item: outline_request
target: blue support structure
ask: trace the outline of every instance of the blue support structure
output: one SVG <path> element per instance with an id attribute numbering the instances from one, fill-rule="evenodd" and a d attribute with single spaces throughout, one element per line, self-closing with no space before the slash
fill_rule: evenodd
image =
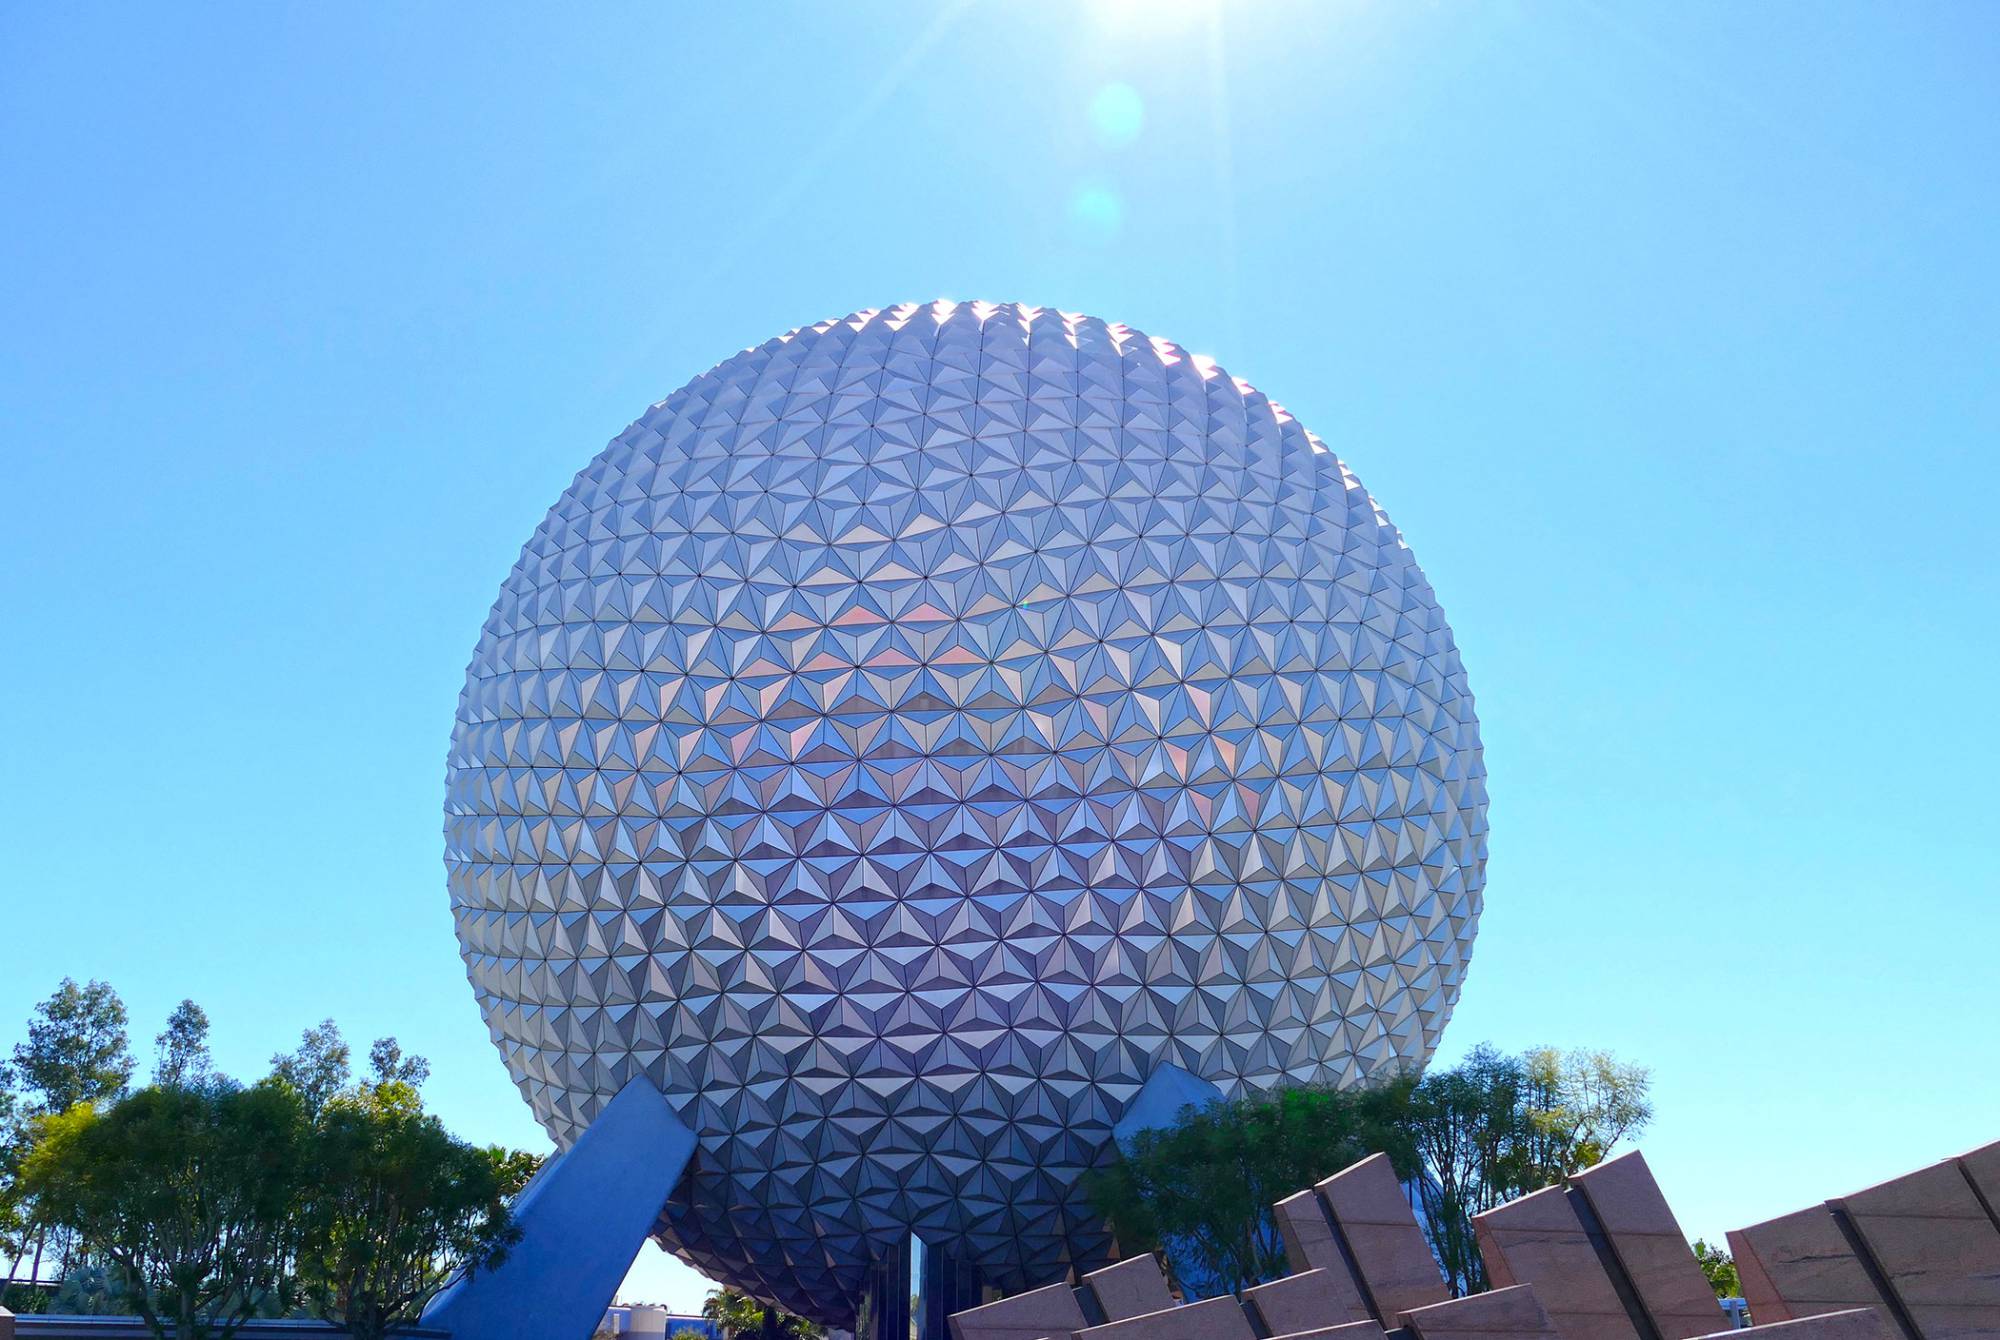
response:
<path id="1" fill-rule="evenodd" d="M 868 1322 L 863 1333 L 857 1334 L 856 1340 L 910 1340 L 912 1277 L 909 1245 L 906 1237 L 887 1257 L 874 1263 L 867 1274 L 867 1292 L 864 1307 Z"/>
<path id="2" fill-rule="evenodd" d="M 695 1149 L 695 1138 L 651 1082 L 641 1077 L 621 1090 L 566 1152 L 554 1156 L 518 1198 L 513 1210 L 521 1235 L 498 1268 L 459 1278 L 434 1298 L 421 1317 L 423 1327 L 450 1330 L 454 1340 L 589 1340 Z"/>
<path id="3" fill-rule="evenodd" d="M 1173 1063 L 1163 1063 L 1150 1074 L 1140 1091 L 1113 1128 L 1114 1142 L 1122 1153 L 1130 1153 L 1134 1140 L 1143 1131 L 1173 1126 L 1183 1108 L 1205 1106 L 1222 1098 L 1221 1089 Z M 1220 1284 L 1196 1268 L 1184 1243 L 1170 1238 L 1160 1245 L 1175 1276 L 1191 1302 L 1224 1292 Z"/>
<path id="4" fill-rule="evenodd" d="M 922 1266 L 918 1293 L 921 1309 L 918 1325 L 918 1340 L 949 1340 L 948 1318 L 954 1313 L 978 1306 L 983 1302 L 980 1275 L 974 1266 L 953 1256 L 944 1249 L 925 1242 L 922 1252 Z"/>
<path id="5" fill-rule="evenodd" d="M 1220 1099 L 1223 1093 L 1217 1086 L 1172 1063 L 1163 1063 L 1154 1069 L 1113 1128 L 1114 1142 L 1122 1152 L 1129 1152 L 1131 1143 L 1141 1131 L 1172 1126 L 1182 1109 L 1191 1106 L 1200 1108 Z"/>

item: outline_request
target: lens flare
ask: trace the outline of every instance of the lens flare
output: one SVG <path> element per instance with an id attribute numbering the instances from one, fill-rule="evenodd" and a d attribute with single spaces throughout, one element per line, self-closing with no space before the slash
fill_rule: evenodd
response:
<path id="1" fill-rule="evenodd" d="M 1096 138 L 1101 146 L 1111 149 L 1121 149 L 1135 142 L 1143 131 L 1145 116 L 1143 99 L 1136 89 L 1125 83 L 1113 83 L 1102 88 L 1093 98 L 1089 107 L 1089 117 Z"/>

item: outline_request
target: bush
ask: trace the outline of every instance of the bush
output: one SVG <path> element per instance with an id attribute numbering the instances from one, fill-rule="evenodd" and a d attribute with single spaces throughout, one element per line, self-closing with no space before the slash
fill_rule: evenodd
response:
<path id="1" fill-rule="evenodd" d="M 0 1292 L 0 1307 L 17 1315 L 38 1315 L 52 1311 L 54 1293 L 45 1287 L 20 1283 L 8 1283 Z"/>

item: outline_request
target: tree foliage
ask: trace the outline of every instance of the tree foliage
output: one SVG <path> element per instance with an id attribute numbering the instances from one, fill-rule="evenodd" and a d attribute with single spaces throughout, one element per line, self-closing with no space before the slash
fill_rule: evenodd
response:
<path id="1" fill-rule="evenodd" d="M 519 1195 L 540 1171 L 546 1162 L 546 1157 L 525 1151 L 515 1150 L 497 1144 L 484 1147 L 482 1152 L 493 1164 L 500 1181 L 502 1194 L 511 1200 Z"/>
<path id="2" fill-rule="evenodd" d="M 135 1071 L 127 1040 L 127 1012 L 120 998 L 106 983 L 93 980 L 84 987 L 65 977 L 56 991 L 36 1008 L 25 1042 L 13 1048 L 13 1064 L 20 1084 L 31 1094 L 30 1115 L 58 1114 L 84 1102 L 100 1102 L 122 1093 Z"/>
<path id="3" fill-rule="evenodd" d="M 48 1220 L 71 1229 L 110 1265 L 126 1296 L 156 1336 L 181 1340 L 225 1340 L 283 1287 L 282 1263 L 302 1162 L 305 1128 L 302 1104 L 294 1091 L 278 1081 L 249 1088 L 147 1088 L 101 1111 L 91 1102 L 39 1119 L 23 1175 Z"/>
<path id="4" fill-rule="evenodd" d="M 17 1188 L 20 1161 L 26 1149 L 26 1129 L 19 1097 L 15 1090 L 12 1066 L 0 1059 L 0 1250 L 10 1262 L 19 1256 L 23 1247 L 21 1206 Z"/>
<path id="5" fill-rule="evenodd" d="M 726 1287 L 711 1290 L 704 1301 L 701 1314 L 705 1320 L 715 1323 L 727 1338 L 753 1334 L 761 1328 L 764 1305 L 747 1295 Z"/>
<path id="6" fill-rule="evenodd" d="M 1415 1158 L 1404 1118 L 1413 1081 L 1402 1078 L 1380 1086 L 1343 1090 L 1321 1087 L 1293 1087 L 1267 1098 L 1245 1099 L 1184 1110 L 1175 1125 L 1138 1134 L 1126 1156 L 1090 1175 L 1087 1193 L 1122 1241 L 1149 1246 L 1173 1245 L 1168 1258 L 1205 1292 L 1217 1289 L 1235 1292 L 1283 1271 L 1285 1250 L 1267 1210 L 1274 1203 L 1377 1151 L 1387 1152 L 1402 1176 L 1415 1170 Z"/>
<path id="7" fill-rule="evenodd" d="M 1455 1294 L 1476 1292 L 1488 1286 L 1470 1219 L 1522 1194 L 1566 1182 L 1569 1177 L 1602 1161 L 1620 1141 L 1638 1134 L 1650 1120 L 1650 1073 L 1643 1067 L 1622 1063 L 1604 1050 L 1533 1048 L 1519 1057 L 1502 1055 L 1489 1045 L 1478 1046 L 1457 1066 L 1427 1074 L 1412 1093 L 1410 1129 L 1428 1176 L 1417 1186 L 1434 1247 Z"/>
<path id="8" fill-rule="evenodd" d="M 1413 1090 L 1407 1123 L 1425 1172 L 1418 1191 L 1434 1249 L 1455 1294 L 1479 1291 L 1486 1283 L 1470 1217 L 1499 1205 L 1532 1182 L 1521 1150 L 1523 1078 L 1520 1062 L 1482 1044 L 1457 1066 L 1427 1074 Z"/>
<path id="9" fill-rule="evenodd" d="M 1140 1134 L 1124 1158 L 1090 1176 L 1087 1193 L 1128 1249 L 1161 1249 L 1198 1292 L 1239 1291 L 1288 1268 L 1268 1206 L 1374 1152 L 1384 1152 L 1420 1201 L 1435 1250 L 1456 1294 L 1487 1287 L 1470 1218 L 1519 1195 L 1557 1183 L 1598 1162 L 1619 1142 L 1641 1131 L 1650 1117 L 1648 1072 L 1599 1052 L 1537 1048 L 1515 1058 L 1481 1045 L 1457 1065 L 1418 1078 L 1403 1074 L 1360 1089 L 1290 1088 L 1264 1096 L 1184 1110 L 1174 1126 Z"/>
<path id="10" fill-rule="evenodd" d="M 135 1068 L 127 1040 L 127 1012 L 121 1000 L 107 984 L 94 980 L 83 986 L 65 977 L 53 994 L 37 1006 L 28 1024 L 26 1041 L 12 1048 L 13 1069 L 26 1099 L 20 1110 L 30 1118 L 60 1115 L 81 1104 L 106 1102 L 123 1093 Z M 12 1225 L 8 1232 L 30 1256 L 29 1277 L 41 1281 L 45 1252 L 57 1260 L 59 1274 L 68 1274 L 78 1245 L 73 1235 L 49 1218 L 18 1174 L 5 1191 L 7 1207 L 0 1216 Z M 17 1149 L 16 1162 L 26 1157 Z"/>
<path id="11" fill-rule="evenodd" d="M 767 1310 L 775 1314 L 772 1319 L 777 1335 L 785 1340 L 819 1340 L 825 1333 L 822 1327 L 801 1317 L 776 1309 L 771 1309 L 754 1298 L 727 1287 L 720 1287 L 711 1291 L 703 1303 L 701 1317 L 719 1326 L 726 1340 L 741 1336 L 762 1335 Z M 856 1335 L 864 1331 L 857 1327 Z"/>
<path id="12" fill-rule="evenodd" d="M 1718 1298 L 1741 1297 L 1743 1292 L 1739 1272 L 1731 1254 L 1725 1249 L 1711 1245 L 1702 1239 L 1697 1239 L 1690 1246 L 1701 1269 Z"/>
<path id="13" fill-rule="evenodd" d="M 0 1058 L 0 1149 L 17 1134 L 20 1128 L 21 1116 L 20 1099 L 15 1087 L 16 1079 L 11 1065 L 5 1058 Z"/>
<path id="14" fill-rule="evenodd" d="M 119 1273 L 104 1264 L 88 1262 L 72 1270 L 62 1281 L 52 1296 L 49 1311 L 65 1315 L 100 1316 L 130 1316 L 135 1308 Z"/>
<path id="15" fill-rule="evenodd" d="M 1528 1049 L 1521 1058 L 1523 1099 L 1526 1116 L 1523 1153 L 1533 1176 L 1541 1185 L 1554 1185 L 1602 1161 L 1610 1149 L 1645 1127 L 1651 1119 L 1650 1072 L 1642 1066 L 1620 1062 L 1609 1051 L 1589 1049 L 1562 1050 L 1545 1046 Z"/>
<path id="16" fill-rule="evenodd" d="M 297 1051 L 273 1057 L 273 1075 L 247 1089 L 214 1071 L 206 1013 L 183 1000 L 158 1036 L 154 1085 L 128 1096 L 123 1007 L 106 986 L 65 984 L 38 1013 L 27 1044 L 14 1050 L 33 1079 L 29 1102 L 15 1102 L 11 1066 L 0 1065 L 0 1242 L 14 1249 L 61 1243 L 62 1305 L 83 1311 L 136 1310 L 162 1338 L 225 1340 L 252 1315 L 309 1310 L 368 1340 L 417 1317 L 430 1295 L 457 1269 L 492 1266 L 514 1234 L 508 1202 L 536 1172 L 540 1158 L 497 1146 L 480 1149 L 453 1138 L 423 1107 L 420 1091 L 429 1064 L 386 1037 L 369 1049 L 370 1078 L 352 1083 L 350 1049 L 331 1020 L 305 1031 Z"/>
<path id="17" fill-rule="evenodd" d="M 184 999 L 171 1013 L 163 1030 L 155 1039 L 157 1056 L 154 1074 L 154 1085 L 167 1088 L 200 1087 L 213 1081 L 216 1077 L 208 1041 L 210 1023 L 205 1011 L 191 999 Z"/>
<path id="18" fill-rule="evenodd" d="M 21 1165 L 27 1151 L 27 1131 L 21 1102 L 15 1090 L 13 1069 L 7 1061 L 0 1059 L 0 1257 L 11 1264 L 6 1275 L 11 1276 L 16 1265 L 27 1252 L 30 1236 L 26 1196 L 19 1182 Z M 27 1301 L 14 1299 L 10 1291 L 0 1294 L 0 1306 L 12 1310 L 26 1310 Z"/>
<path id="19" fill-rule="evenodd" d="M 345 1328 L 355 1340 L 377 1340 L 394 1326 L 415 1322 L 424 1304 L 460 1267 L 474 1271 L 497 1265 L 517 1235 L 506 1199 L 519 1185 L 521 1170 L 504 1151 L 479 1150 L 452 1137 L 435 1117 L 424 1113 L 413 1083 L 381 1079 L 326 1101 L 315 1122 L 299 1216 L 298 1269 L 302 1289 L 316 1316 Z M 377 1064 L 377 1075 L 421 1073 L 421 1058 L 412 1058 L 415 1067 Z"/>
<path id="20" fill-rule="evenodd" d="M 320 1025 L 302 1031 L 300 1046 L 292 1052 L 275 1054 L 271 1060 L 274 1076 L 283 1079 L 301 1096 L 309 1116 L 316 1116 L 320 1110 L 349 1084 L 351 1077 L 351 1050 L 332 1019 L 325 1019 Z"/>
<path id="21" fill-rule="evenodd" d="M 430 1066 L 425 1058 L 412 1054 L 406 1056 L 394 1036 L 377 1039 L 371 1046 L 369 1056 L 371 1077 L 377 1086 L 396 1084 L 405 1085 L 412 1089 L 420 1089 L 429 1077 Z"/>

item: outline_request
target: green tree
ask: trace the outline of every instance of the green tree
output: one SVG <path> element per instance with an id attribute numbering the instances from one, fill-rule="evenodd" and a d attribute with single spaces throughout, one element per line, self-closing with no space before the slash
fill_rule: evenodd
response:
<path id="1" fill-rule="evenodd" d="M 279 1053 L 272 1056 L 273 1077 L 283 1080 L 299 1094 L 309 1117 L 315 1117 L 325 1105 L 348 1086 L 351 1076 L 351 1051 L 333 1020 L 327 1018 L 320 1025 L 302 1031 L 300 1046 L 291 1053 Z"/>
<path id="2" fill-rule="evenodd" d="M 7 1147 L 7 1143 L 18 1136 L 21 1129 L 22 1109 L 19 1095 L 16 1090 L 16 1078 L 11 1064 L 5 1058 L 0 1058 L 0 1149 Z"/>
<path id="3" fill-rule="evenodd" d="M 1170 1258 L 1202 1284 L 1235 1292 L 1285 1271 L 1284 1248 L 1268 1209 L 1272 1204 L 1377 1151 L 1387 1152 L 1400 1175 L 1410 1176 L 1417 1164 L 1404 1120 L 1413 1081 L 1398 1079 L 1372 1087 L 1342 1090 L 1325 1087 L 1294 1087 L 1270 1096 L 1185 1109 L 1173 1126 L 1140 1133 L 1125 1156 L 1088 1177 L 1086 1192 L 1122 1242 L 1139 1249 L 1171 1244 Z"/>
<path id="4" fill-rule="evenodd" d="M 10 1263 L 6 1273 L 11 1278 L 26 1252 L 28 1238 L 25 1198 L 19 1185 L 20 1164 L 26 1153 L 26 1129 L 20 1099 L 14 1088 L 14 1075 L 10 1063 L 0 1059 L 0 1256 Z"/>
<path id="5" fill-rule="evenodd" d="M 1605 1051 L 1534 1048 L 1512 1058 L 1483 1043 L 1455 1067 L 1427 1074 L 1413 1092 L 1409 1126 L 1428 1175 L 1418 1187 L 1436 1252 L 1456 1295 L 1483 1290 L 1488 1284 L 1470 1219 L 1515 1197 L 1559 1183 L 1603 1160 L 1621 1141 L 1637 1136 L 1651 1119 L 1649 1070 L 1619 1061 Z"/>
<path id="6" fill-rule="evenodd" d="M 819 1324 L 788 1312 L 778 1311 L 775 1320 L 777 1334 L 790 1340 L 824 1340 L 826 1328 Z M 913 1319 L 913 1333 L 915 1328 L 914 1319 L 920 1316 L 920 1311 L 913 1307 L 911 1315 Z"/>
<path id="7" fill-rule="evenodd" d="M 429 1076 L 430 1068 L 427 1059 L 413 1054 L 406 1056 L 395 1038 L 391 1036 L 378 1039 L 371 1046 L 369 1056 L 371 1076 L 375 1084 L 404 1084 L 413 1090 L 420 1089 Z"/>
<path id="8" fill-rule="evenodd" d="M 506 1151 L 478 1149 L 452 1137 L 435 1117 L 424 1113 L 413 1085 L 390 1078 L 329 1099 L 313 1124 L 299 1222 L 297 1269 L 304 1295 L 316 1315 L 345 1329 L 356 1340 L 379 1340 L 389 1329 L 416 1321 L 426 1301 L 458 1270 L 492 1269 L 518 1235 L 506 1199 L 524 1180 L 522 1163 Z M 411 1073 L 379 1064 L 378 1073 Z"/>
<path id="9" fill-rule="evenodd" d="M 210 1023 L 205 1011 L 191 999 L 184 999 L 169 1016 L 165 1028 L 155 1039 L 157 1055 L 153 1082 L 162 1088 L 201 1087 L 215 1079 L 212 1057 L 208 1044 Z"/>
<path id="10" fill-rule="evenodd" d="M 14 1071 L 29 1097 L 24 1110 L 30 1118 L 59 1115 L 81 1104 L 105 1102 L 123 1093 L 135 1068 L 128 1046 L 126 1008 L 112 987 L 96 979 L 83 986 L 65 977 L 55 992 L 37 1007 L 28 1024 L 26 1041 L 15 1046 L 12 1055 Z M 45 1253 L 53 1245 L 60 1275 L 69 1273 L 76 1246 L 73 1236 L 42 1214 L 31 1192 L 16 1188 L 12 1214 L 33 1246 L 29 1277 L 41 1280 Z"/>
<path id="11" fill-rule="evenodd" d="M 1471 1217 L 1593 1165 L 1649 1121 L 1648 1072 L 1599 1052 L 1537 1048 L 1515 1058 L 1482 1044 L 1457 1065 L 1422 1076 L 1399 1075 L 1359 1089 L 1298 1088 L 1182 1112 L 1173 1126 L 1140 1134 L 1125 1157 L 1090 1175 L 1086 1191 L 1127 1249 L 1167 1249 L 1168 1258 L 1197 1285 L 1236 1291 L 1280 1273 L 1287 1263 L 1267 1207 L 1373 1152 L 1384 1151 L 1422 1206 L 1434 1249 L 1456 1295 L 1487 1287 Z"/>
<path id="12" fill-rule="evenodd" d="M 1523 1146 L 1526 1124 L 1522 1103 L 1525 1081 L 1522 1063 L 1482 1043 L 1457 1066 L 1427 1074 L 1413 1089 L 1407 1116 L 1408 1130 L 1425 1172 L 1419 1192 L 1434 1249 L 1455 1296 L 1483 1290 L 1487 1283 L 1470 1218 L 1516 1195 L 1527 1179 Z"/>
<path id="13" fill-rule="evenodd" d="M 1691 1245 L 1692 1252 L 1718 1298 L 1742 1297 L 1742 1287 L 1739 1273 L 1731 1253 L 1697 1238 Z"/>
<path id="14" fill-rule="evenodd" d="M 34 1096 L 29 1105 L 31 1115 L 61 1113 L 83 1102 L 99 1102 L 122 1093 L 136 1068 L 128 1048 L 126 1008 L 113 989 L 98 980 L 81 987 L 67 977 L 47 1000 L 38 1005 L 28 1027 L 28 1039 L 13 1049 L 13 1063 L 21 1084 Z"/>
<path id="15" fill-rule="evenodd" d="M 701 1314 L 704 1319 L 716 1324 L 727 1338 L 753 1334 L 761 1328 L 764 1305 L 756 1300 L 735 1290 L 724 1287 L 710 1291 L 703 1303 Z"/>
<path id="16" fill-rule="evenodd" d="M 102 1112 L 88 1102 L 40 1119 L 23 1174 L 49 1221 L 73 1229 L 108 1263 L 130 1303 L 160 1340 L 225 1340 L 281 1290 L 285 1242 L 296 1197 L 306 1127 L 300 1098 L 287 1085 L 267 1081 L 250 1089 L 149 1087 Z"/>
<path id="17" fill-rule="evenodd" d="M 1644 1129 L 1651 1119 L 1650 1072 L 1641 1066 L 1620 1062 L 1608 1051 L 1589 1049 L 1560 1050 L 1544 1046 L 1529 1049 L 1521 1058 L 1527 1125 L 1524 1148 L 1531 1178 L 1539 1185 L 1555 1185 L 1602 1161 L 1613 1147 Z"/>
<path id="18" fill-rule="evenodd" d="M 768 1312 L 776 1335 L 786 1340 L 818 1340 L 826 1334 L 824 1328 L 801 1317 L 772 1308 L 746 1295 L 724 1286 L 711 1291 L 704 1302 L 701 1314 L 704 1319 L 716 1324 L 726 1337 L 762 1335 Z M 683 1328 L 674 1332 L 677 1336 L 693 1328 Z"/>
<path id="19" fill-rule="evenodd" d="M 521 1193 L 539 1172 L 546 1160 L 544 1156 L 499 1145 L 489 1145 L 481 1151 L 492 1162 L 500 1182 L 502 1194 L 511 1201 Z"/>

